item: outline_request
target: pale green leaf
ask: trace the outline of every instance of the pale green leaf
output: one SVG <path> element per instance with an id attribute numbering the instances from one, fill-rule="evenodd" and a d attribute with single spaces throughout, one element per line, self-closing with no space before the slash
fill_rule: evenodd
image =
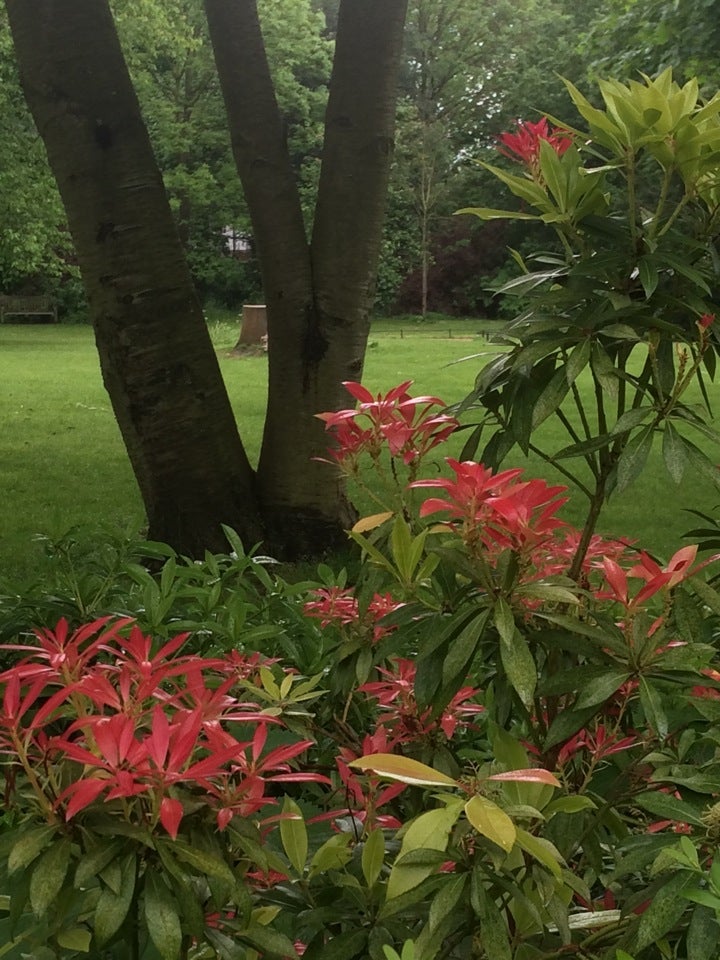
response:
<path id="1" fill-rule="evenodd" d="M 371 771 L 388 778 L 412 785 L 429 786 L 457 786 L 457 782 L 450 777 L 426 765 L 412 759 L 393 754 L 380 753 L 365 756 L 351 762 L 348 766 L 365 771 Z"/>
<path id="2" fill-rule="evenodd" d="M 475 795 L 465 805 L 465 813 L 472 826 L 481 834 L 495 843 L 507 852 L 511 850 L 515 842 L 517 834 L 515 826 L 509 816 L 499 806 L 483 796 Z"/>
<path id="3" fill-rule="evenodd" d="M 462 810 L 462 801 L 458 800 L 441 808 L 424 813 L 412 821 L 404 833 L 401 849 L 398 856 L 399 861 L 410 852 L 423 850 L 442 851 L 446 850 L 450 832 Z M 404 864 L 396 862 L 389 877 L 386 896 L 389 901 L 412 889 L 437 870 L 437 865 L 433 863 Z"/>
<path id="4" fill-rule="evenodd" d="M 281 840 L 285 853 L 298 875 L 302 876 L 304 872 L 308 850 L 308 839 L 306 827 L 301 810 L 295 801 L 286 796 L 283 805 L 282 811 L 284 815 L 279 824 Z"/>
<path id="5" fill-rule="evenodd" d="M 385 851 L 385 843 L 383 833 L 381 829 L 375 829 L 369 833 L 363 845 L 361 859 L 361 864 L 364 877 L 368 887 L 372 887 L 380 875 L 384 861 Z"/>

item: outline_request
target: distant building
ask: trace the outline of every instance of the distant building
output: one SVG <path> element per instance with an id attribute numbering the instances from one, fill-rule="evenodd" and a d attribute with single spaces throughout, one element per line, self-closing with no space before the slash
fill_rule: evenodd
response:
<path id="1" fill-rule="evenodd" d="M 252 255 L 252 241 L 249 235 L 245 233 L 236 231 L 234 227 L 230 226 L 225 226 L 222 231 L 222 235 L 224 240 L 225 251 L 237 259 L 245 261 L 250 259 Z"/>

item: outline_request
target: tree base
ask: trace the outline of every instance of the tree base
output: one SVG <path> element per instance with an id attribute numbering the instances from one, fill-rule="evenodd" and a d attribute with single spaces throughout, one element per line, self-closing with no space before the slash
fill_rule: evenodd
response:
<path id="1" fill-rule="evenodd" d="M 283 562 L 295 562 L 305 560 L 317 560 L 337 551 L 347 550 L 350 542 L 347 532 L 357 519 L 357 513 L 349 502 L 344 505 L 343 516 L 335 518 L 303 512 L 296 508 L 273 508 L 265 511 L 265 538 L 263 549 L 266 553 Z"/>

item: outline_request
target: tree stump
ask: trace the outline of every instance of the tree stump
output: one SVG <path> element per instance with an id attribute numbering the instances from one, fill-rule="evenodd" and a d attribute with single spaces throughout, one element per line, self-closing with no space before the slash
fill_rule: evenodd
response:
<path id="1" fill-rule="evenodd" d="M 244 346 L 261 345 L 267 333 L 267 325 L 266 306 L 262 304 L 243 305 L 240 337 L 235 347 L 235 351 Z"/>

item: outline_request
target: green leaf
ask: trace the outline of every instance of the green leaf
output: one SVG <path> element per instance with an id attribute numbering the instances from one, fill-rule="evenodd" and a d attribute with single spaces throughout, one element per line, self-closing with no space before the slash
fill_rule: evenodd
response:
<path id="1" fill-rule="evenodd" d="M 603 391 L 613 398 L 617 396 L 619 384 L 618 379 L 618 372 L 615 366 L 607 352 L 599 341 L 595 341 L 592 346 L 591 365 L 592 371 Z"/>
<path id="2" fill-rule="evenodd" d="M 500 596 L 493 607 L 494 622 L 501 639 L 508 644 L 512 642 L 515 632 L 515 621 L 514 614 L 511 607 L 505 599 Z"/>
<path id="3" fill-rule="evenodd" d="M 290 959 L 297 956 L 293 942 L 285 935 L 276 929 L 256 923 L 252 923 L 246 928 L 238 932 L 238 936 L 247 941 L 254 947 L 260 950 L 262 954 Z"/>
<path id="4" fill-rule="evenodd" d="M 581 728 L 597 711 L 596 705 L 580 710 L 562 710 L 555 718 L 551 724 L 544 745 L 545 750 L 564 742 Z"/>
<path id="5" fill-rule="evenodd" d="M 646 300 L 649 300 L 657 287 L 659 280 L 659 273 L 653 261 L 648 257 L 643 257 L 638 261 L 639 278 L 645 294 Z"/>
<path id="6" fill-rule="evenodd" d="M 476 216 L 483 220 L 509 219 L 510 220 L 540 220 L 539 216 L 522 212 L 480 207 L 474 207 L 470 208 L 465 208 L 455 211 L 456 215 L 465 214 L 471 214 Z"/>
<path id="7" fill-rule="evenodd" d="M 618 494 L 622 492 L 642 473 L 652 446 L 654 428 L 650 425 L 643 429 L 628 442 L 619 459 L 617 467 L 617 481 L 616 490 Z"/>
<path id="8" fill-rule="evenodd" d="M 560 367 L 541 394 L 534 406 L 532 421 L 532 429 L 536 430 L 546 419 L 558 409 L 569 390 L 569 384 L 565 369 Z"/>
<path id="9" fill-rule="evenodd" d="M 464 891 L 467 875 L 461 874 L 449 877 L 447 881 L 434 896 L 430 906 L 428 921 L 428 927 L 431 932 L 437 929 L 440 924 L 452 913 Z"/>
<path id="10" fill-rule="evenodd" d="M 218 858 L 197 848 L 193 847 L 178 839 L 172 842 L 172 852 L 178 860 L 185 862 L 201 874 L 207 877 L 214 877 L 227 883 L 231 886 L 235 886 L 235 877 L 228 865 Z"/>
<path id="11" fill-rule="evenodd" d="M 546 820 L 559 813 L 572 814 L 584 811 L 590 809 L 596 809 L 596 805 L 589 797 L 582 795 L 560 797 L 550 802 L 543 810 L 543 814 Z"/>
<path id="12" fill-rule="evenodd" d="M 489 617 L 489 610 L 482 610 L 450 643 L 442 667 L 442 692 L 440 699 L 447 703 L 461 686 L 465 683 L 469 668 L 474 658 L 478 646 L 483 636 Z M 437 697 L 434 704 L 437 709 Z"/>
<path id="13" fill-rule="evenodd" d="M 647 407 L 639 407 L 641 408 L 632 409 L 620 416 L 610 431 L 610 435 L 615 437 L 628 432 L 643 423 L 653 412 L 651 408 Z"/>
<path id="14" fill-rule="evenodd" d="M 457 786 L 456 780 L 426 765 L 412 759 L 393 754 L 379 753 L 365 756 L 351 762 L 348 766 L 365 771 L 369 770 L 392 779 L 412 785 L 429 786 Z"/>
<path id="15" fill-rule="evenodd" d="M 591 346 L 590 341 L 586 339 L 577 345 L 569 355 L 565 368 L 565 374 L 568 385 L 572 385 L 582 371 L 587 365 L 590 360 L 591 354 Z"/>
<path id="16" fill-rule="evenodd" d="M 575 709 L 580 709 L 601 703 L 611 697 L 622 684 L 626 682 L 630 675 L 627 671 L 613 670 L 593 678 L 592 683 L 587 685 L 582 691 L 575 704 Z"/>
<path id="17" fill-rule="evenodd" d="M 96 907 L 94 917 L 94 934 L 98 945 L 103 946 L 115 935 L 122 925 L 129 912 L 135 888 L 136 874 L 136 859 L 134 854 L 124 858 L 121 871 L 121 882 L 119 891 L 115 892 L 107 886 L 103 886 Z"/>
<path id="18" fill-rule="evenodd" d="M 512 192 L 521 199 L 525 200 L 538 209 L 543 210 L 551 208 L 550 202 L 543 188 L 533 181 L 527 178 L 513 175 L 502 169 L 483 162 L 481 165 L 509 187 Z"/>
<path id="19" fill-rule="evenodd" d="M 687 956 L 695 960 L 714 960 L 717 956 L 717 948 L 720 937 L 720 927 L 714 911 L 702 906 L 697 906 L 693 912 L 687 932 Z"/>
<path id="20" fill-rule="evenodd" d="M 656 791 L 648 791 L 635 796 L 635 802 L 643 809 L 655 816 L 681 823 L 686 822 L 699 827 L 703 827 L 703 822 L 697 810 L 689 804 L 667 793 Z"/>
<path id="21" fill-rule="evenodd" d="M 691 872 L 684 871 L 671 876 L 667 883 L 656 892 L 648 909 L 641 915 L 635 948 L 639 952 L 659 940 L 674 927 L 691 904 L 681 894 L 697 881 Z"/>
<path id="22" fill-rule="evenodd" d="M 367 947 L 368 931 L 364 929 L 354 929 L 342 933 L 329 939 L 326 944 L 321 937 L 316 938 L 310 945 L 303 955 L 304 960 L 351 960 L 361 955 L 365 958 Z"/>
<path id="23" fill-rule="evenodd" d="M 464 808 L 468 820 L 479 833 L 498 845 L 507 852 L 511 850 L 515 842 L 517 834 L 515 826 L 509 816 L 497 805 L 482 795 L 475 795 L 466 803 Z"/>
<path id="24" fill-rule="evenodd" d="M 205 937 L 215 951 L 215 955 L 221 960 L 248 960 L 248 951 L 246 945 L 233 937 L 232 938 L 223 933 L 219 930 L 212 927 L 206 927 L 204 934 Z M 258 953 L 253 950 L 249 957 L 258 958 Z"/>
<path id="25" fill-rule="evenodd" d="M 486 957 L 495 960 L 513 960 L 513 954 L 510 943 L 509 934 L 505 920 L 495 900 L 484 885 L 484 875 L 479 867 L 475 867 L 472 872 L 471 883 L 471 904 L 475 913 L 480 920 L 479 943 Z"/>
<path id="26" fill-rule="evenodd" d="M 67 950 L 75 951 L 85 953 L 89 953 L 92 936 L 91 932 L 83 927 L 74 927 L 59 932 L 56 938 L 59 946 Z"/>
<path id="27" fill-rule="evenodd" d="M 316 851 L 311 860 L 310 873 L 311 878 L 319 873 L 334 869 L 340 869 L 352 858 L 352 851 L 350 847 L 351 836 L 345 833 L 333 836 Z"/>
<path id="28" fill-rule="evenodd" d="M 515 631 L 514 635 L 509 642 L 501 637 L 500 646 L 500 658 L 508 680 L 526 708 L 531 709 L 537 682 L 537 669 L 526 638 L 519 631 Z"/>
<path id="29" fill-rule="evenodd" d="M 439 809 L 429 811 L 419 816 L 411 822 L 404 834 L 398 861 L 405 855 L 413 851 L 423 850 L 446 851 L 450 831 L 457 821 L 463 806 L 460 799 Z M 387 901 L 395 898 L 417 886 L 437 869 L 433 864 L 426 865 L 420 864 L 412 865 L 396 862 L 390 874 L 386 894 Z"/>
<path id="30" fill-rule="evenodd" d="M 517 832 L 517 842 L 519 846 L 533 857 L 560 881 L 562 876 L 561 867 L 566 863 L 555 846 L 547 839 L 535 836 L 518 827 Z"/>
<path id="31" fill-rule="evenodd" d="M 24 833 L 13 846 L 8 856 L 7 868 L 9 875 L 29 865 L 52 841 L 56 834 L 55 828 L 51 826 L 45 826 L 32 829 Z"/>
<path id="32" fill-rule="evenodd" d="M 85 886 L 111 863 L 122 851 L 122 843 L 118 841 L 92 849 L 79 860 L 75 873 L 74 886 L 79 889 Z"/>
<path id="33" fill-rule="evenodd" d="M 176 960 L 180 955 L 182 940 L 182 930 L 177 905 L 161 876 L 157 877 L 151 869 L 145 873 L 144 895 L 145 901 L 144 906 L 145 922 L 150 936 L 163 960 Z"/>
<path id="34" fill-rule="evenodd" d="M 364 878 L 368 887 L 372 887 L 380 875 L 384 861 L 385 851 L 385 843 L 383 833 L 381 829 L 375 829 L 369 833 L 363 845 L 361 859 L 361 864 Z"/>
<path id="35" fill-rule="evenodd" d="M 684 474 L 688 459 L 683 439 L 675 429 L 670 421 L 664 422 L 662 454 L 667 470 L 675 483 L 680 484 Z"/>
<path id="36" fill-rule="evenodd" d="M 51 847 L 45 851 L 34 867 L 30 883 L 29 896 L 33 912 L 39 917 L 43 917 L 60 892 L 69 866 L 71 853 L 71 841 L 67 839 L 56 839 Z"/>
<path id="37" fill-rule="evenodd" d="M 640 701 L 644 711 L 647 723 L 652 727 L 660 738 L 664 739 L 668 733 L 668 720 L 664 709 L 662 693 L 649 683 L 645 677 L 641 676 L 639 682 Z"/>
<path id="38" fill-rule="evenodd" d="M 291 798 L 286 796 L 283 805 L 282 813 L 286 815 L 280 821 L 280 834 L 283 848 L 290 862 L 299 876 L 303 875 L 307 858 L 308 848 L 308 837 L 306 827 L 302 813 L 298 805 Z"/>
<path id="39" fill-rule="evenodd" d="M 545 140 L 540 141 L 539 159 L 542 176 L 557 206 L 560 213 L 567 213 L 569 186 L 569 171 L 564 166 L 564 162 L 550 143 Z M 577 155 L 573 154 L 573 162 L 576 162 Z"/>

